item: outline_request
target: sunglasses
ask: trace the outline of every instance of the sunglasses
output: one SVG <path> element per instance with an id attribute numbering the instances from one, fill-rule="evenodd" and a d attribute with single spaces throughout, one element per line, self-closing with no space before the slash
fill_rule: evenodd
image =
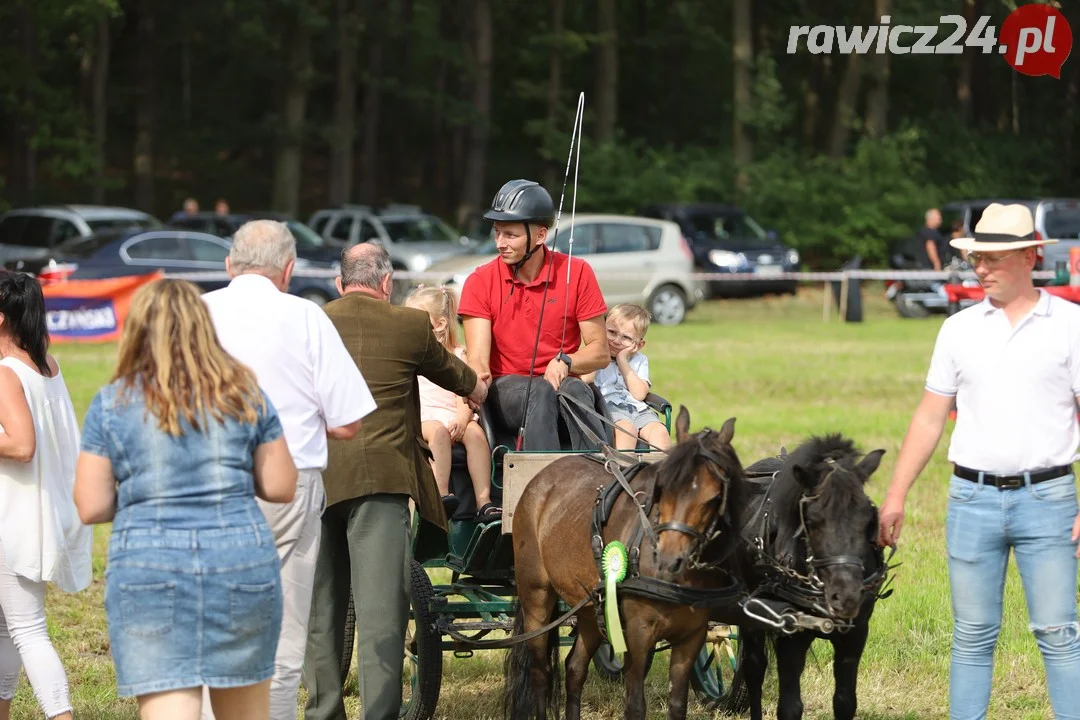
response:
<path id="1" fill-rule="evenodd" d="M 1022 252 L 1022 249 L 1003 253 L 969 252 L 966 258 L 973 268 L 983 262 L 990 266 L 995 266 L 1008 257 Z"/>

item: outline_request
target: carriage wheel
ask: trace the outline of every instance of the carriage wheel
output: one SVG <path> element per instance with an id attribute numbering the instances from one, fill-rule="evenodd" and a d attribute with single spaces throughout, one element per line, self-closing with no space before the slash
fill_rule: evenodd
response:
<path id="1" fill-rule="evenodd" d="M 711 625 L 706 643 L 700 652 L 691 674 L 691 685 L 700 698 L 710 709 L 733 713 L 742 713 L 749 709 L 749 697 L 742 671 L 742 648 L 739 639 L 737 626 Z"/>
<path id="2" fill-rule="evenodd" d="M 434 591 L 429 578 L 423 567 L 412 559 L 410 578 L 412 611 L 414 619 L 413 628 L 407 633 L 404 655 L 411 693 L 402 703 L 400 717 L 409 720 L 427 720 L 433 716 L 441 689 L 442 661 L 441 636 L 436 628 L 436 617 L 430 610 L 430 602 L 434 597 Z M 345 647 L 341 660 L 341 677 L 344 684 L 351 664 L 355 637 L 355 612 L 353 600 L 350 594 L 346 623 L 347 630 Z"/>
<path id="3" fill-rule="evenodd" d="M 436 625 L 437 616 L 429 609 L 435 594 L 427 573 L 417 561 L 411 560 L 411 598 L 414 622 L 412 631 L 407 635 L 404 656 L 410 684 L 411 695 L 403 700 L 399 717 L 409 720 L 427 720 L 434 716 L 441 688 L 443 658 L 442 654 L 441 635 Z"/>
<path id="4" fill-rule="evenodd" d="M 604 640 L 601 644 L 593 658 L 593 667 L 597 674 L 607 680 L 615 682 L 621 682 L 623 678 L 624 665 L 621 659 L 616 657 L 610 644 Z M 650 652 L 646 666 L 646 676 L 649 674 L 656 650 Z"/>

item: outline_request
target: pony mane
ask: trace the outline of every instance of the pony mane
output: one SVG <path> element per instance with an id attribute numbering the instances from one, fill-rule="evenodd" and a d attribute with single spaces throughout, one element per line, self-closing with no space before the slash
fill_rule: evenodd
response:
<path id="1" fill-rule="evenodd" d="M 838 433 L 821 436 L 813 436 L 784 458 L 782 467 L 776 474 L 772 491 L 778 541 L 788 552 L 794 549 L 795 537 L 801 525 L 800 502 L 805 493 L 813 494 L 820 488 L 820 502 L 823 510 L 831 516 L 842 514 L 865 496 L 862 480 L 853 469 L 861 456 L 853 441 Z M 797 466 L 801 467 L 806 475 L 816 478 L 818 484 L 808 489 L 795 475 L 793 468 Z M 833 463 L 848 472 L 835 472 Z M 821 484 L 827 476 L 830 480 L 823 488 Z"/>
<path id="2" fill-rule="evenodd" d="M 654 465 L 657 470 L 657 490 L 678 493 L 685 490 L 694 482 L 696 468 L 700 460 L 699 453 L 700 448 L 706 449 L 722 460 L 721 469 L 730 482 L 741 478 L 742 466 L 731 445 L 718 442 L 702 441 L 702 431 L 692 435 L 683 442 L 674 444 L 668 452 L 668 457 Z"/>

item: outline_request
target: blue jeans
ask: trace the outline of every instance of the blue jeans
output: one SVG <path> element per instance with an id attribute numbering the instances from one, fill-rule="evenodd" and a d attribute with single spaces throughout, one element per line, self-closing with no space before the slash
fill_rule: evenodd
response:
<path id="1" fill-rule="evenodd" d="M 1071 475 L 1006 491 L 953 476 L 950 480 L 946 531 L 954 626 L 950 676 L 950 720 L 983 720 L 986 716 L 991 691 L 994 651 L 1001 624 L 1005 580 L 1010 547 L 1015 554 L 1027 602 L 1030 624 L 1044 661 L 1050 699 L 1057 720 L 1080 720 L 1080 626 L 1077 621 L 1077 574 L 1076 543 L 1071 541 L 1071 529 L 1078 511 L 1075 477 Z"/>

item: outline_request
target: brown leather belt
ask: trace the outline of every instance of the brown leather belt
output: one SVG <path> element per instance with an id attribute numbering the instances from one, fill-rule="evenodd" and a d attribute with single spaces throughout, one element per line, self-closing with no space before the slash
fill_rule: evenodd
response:
<path id="1" fill-rule="evenodd" d="M 983 483 L 1000 489 L 1016 489 L 1025 486 L 1025 477 L 1030 477 L 1030 483 L 1035 484 L 1072 474 L 1073 470 L 1072 465 L 1065 465 L 1032 471 L 1025 473 L 1004 475 L 982 472 Z M 954 473 L 957 477 L 977 483 L 980 478 L 980 471 L 975 470 L 954 464 Z"/>

